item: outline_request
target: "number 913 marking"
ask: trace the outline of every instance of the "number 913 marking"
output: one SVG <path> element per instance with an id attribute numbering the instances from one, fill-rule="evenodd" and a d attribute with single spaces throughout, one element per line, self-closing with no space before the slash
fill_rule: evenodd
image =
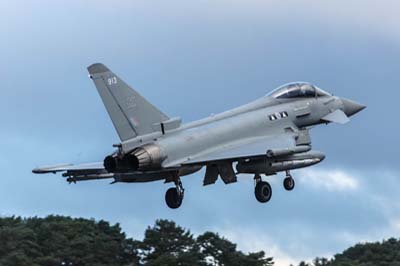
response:
<path id="1" fill-rule="evenodd" d="M 112 78 L 108 78 L 107 83 L 108 81 L 108 85 L 113 85 L 117 84 L 117 78 L 115 77 L 110 77 Z"/>

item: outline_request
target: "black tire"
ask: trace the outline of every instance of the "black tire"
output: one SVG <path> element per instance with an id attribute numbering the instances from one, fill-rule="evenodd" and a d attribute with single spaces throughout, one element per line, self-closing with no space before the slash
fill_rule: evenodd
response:
<path id="1" fill-rule="evenodd" d="M 292 191 L 293 190 L 295 186 L 295 182 L 293 178 L 291 177 L 286 177 L 284 180 L 283 184 L 285 189 L 288 191 Z"/>
<path id="2" fill-rule="evenodd" d="M 271 199 L 272 195 L 272 189 L 269 183 L 261 181 L 257 183 L 255 189 L 255 196 L 258 201 L 262 203 L 266 203 L 267 202 Z"/>
<path id="3" fill-rule="evenodd" d="M 165 200 L 168 207 L 172 209 L 176 209 L 180 207 L 182 203 L 183 197 L 183 196 L 178 194 L 178 192 L 176 188 L 172 188 L 168 189 L 165 195 Z"/>

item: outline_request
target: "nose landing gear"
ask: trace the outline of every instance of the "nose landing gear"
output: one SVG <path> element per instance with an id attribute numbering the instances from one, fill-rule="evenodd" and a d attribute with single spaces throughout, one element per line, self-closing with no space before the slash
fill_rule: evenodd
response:
<path id="1" fill-rule="evenodd" d="M 178 177 L 174 179 L 175 185 L 175 187 L 169 188 L 166 193 L 165 196 L 165 200 L 168 207 L 172 209 L 176 209 L 180 207 L 182 203 L 184 196 L 184 189 L 181 181 L 179 177 Z"/>

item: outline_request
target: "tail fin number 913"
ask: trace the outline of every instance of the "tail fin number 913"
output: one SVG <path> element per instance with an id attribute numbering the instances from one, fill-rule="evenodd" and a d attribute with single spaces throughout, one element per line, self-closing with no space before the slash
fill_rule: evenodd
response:
<path id="1" fill-rule="evenodd" d="M 117 84 L 117 79 L 114 75 L 114 77 L 108 78 L 107 83 L 108 81 L 108 85 L 113 85 Z"/>

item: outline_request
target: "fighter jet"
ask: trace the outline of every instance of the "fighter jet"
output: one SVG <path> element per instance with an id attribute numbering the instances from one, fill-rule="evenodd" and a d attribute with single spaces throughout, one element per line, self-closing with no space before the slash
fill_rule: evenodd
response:
<path id="1" fill-rule="evenodd" d="M 282 172 L 286 173 L 282 184 L 287 191 L 294 190 L 295 182 L 290 171 L 318 164 L 326 158 L 323 153 L 311 149 L 310 129 L 314 126 L 333 122 L 343 124 L 348 122 L 350 117 L 364 109 L 365 106 L 354 101 L 334 96 L 307 82 L 295 82 L 283 85 L 267 95 L 243 106 L 193 122 L 183 124 L 180 118 L 171 118 L 156 108 L 104 65 L 97 63 L 88 67 L 89 76 L 93 81 L 120 138 L 120 143 L 114 145 L 114 152 L 105 157 L 103 162 L 77 165 L 69 164 L 42 167 L 32 170 L 37 174 L 62 172 L 62 176 L 70 183 L 87 180 L 106 179 L 113 179 L 112 183 L 122 182 L 129 183 L 149 182 L 162 180 L 166 183 L 175 184 L 166 191 L 165 200 L 168 207 L 175 209 L 181 206 L 185 191 L 180 178 L 192 174 L 206 168 L 203 182 L 204 186 L 214 184 L 219 176 L 226 185 L 236 182 L 238 174 L 253 174 L 255 182 L 255 198 L 263 204 L 271 200 L 272 192 L 271 185 L 261 176 L 270 176 Z"/>

